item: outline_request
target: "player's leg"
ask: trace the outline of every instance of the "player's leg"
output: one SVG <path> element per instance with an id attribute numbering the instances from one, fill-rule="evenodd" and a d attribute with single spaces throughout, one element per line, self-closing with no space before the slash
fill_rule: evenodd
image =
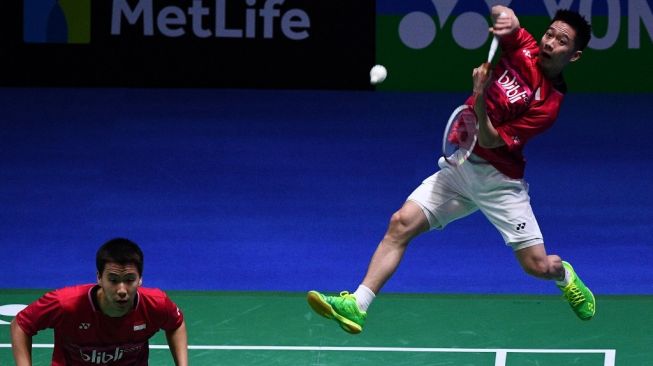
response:
<path id="1" fill-rule="evenodd" d="M 584 320 L 591 319 L 595 312 L 595 300 L 593 294 L 584 284 L 575 272 L 569 263 L 563 261 L 559 256 L 547 254 L 541 232 L 530 203 L 527 184 L 522 180 L 511 179 L 498 172 L 490 172 L 495 168 L 485 167 L 483 175 L 492 181 L 483 182 L 485 187 L 490 187 L 487 191 L 475 196 L 475 201 L 482 211 L 504 238 L 505 243 L 513 248 L 516 257 L 526 273 L 542 279 L 554 280 L 578 317 Z"/>
<path id="2" fill-rule="evenodd" d="M 419 234 L 429 229 L 429 223 L 420 206 L 416 202 L 407 201 L 399 210 L 392 215 L 387 231 L 371 259 L 366 276 L 354 294 L 344 291 L 338 296 L 328 296 L 313 290 L 308 293 L 307 300 L 310 306 L 319 314 L 325 317 L 336 320 L 344 330 L 350 333 L 361 333 L 367 314 L 367 309 L 380 289 L 396 270 L 410 240 Z"/>
<path id="3" fill-rule="evenodd" d="M 315 291 L 310 291 L 307 298 L 309 305 L 319 314 L 328 318 L 335 319 L 343 329 L 351 333 L 359 333 L 367 316 L 367 309 L 376 295 L 396 270 L 410 241 L 418 235 L 430 229 L 441 229 L 449 222 L 465 216 L 477 210 L 476 206 L 469 200 L 461 196 L 455 187 L 457 173 L 447 168 L 426 179 L 408 198 L 400 210 L 392 215 L 388 228 L 382 240 L 378 246 L 371 260 L 366 274 L 362 282 L 354 294 L 344 291 L 338 296 L 328 296 Z"/>
<path id="4" fill-rule="evenodd" d="M 388 228 L 384 236 L 371 259 L 367 272 L 363 280 L 362 284 L 369 289 L 375 294 L 379 292 L 383 286 L 396 270 L 410 241 L 418 235 L 429 230 L 429 222 L 421 207 L 415 202 L 408 200 L 403 207 L 392 215 Z"/>
<path id="5" fill-rule="evenodd" d="M 578 317 L 583 320 L 589 320 L 594 316 L 596 308 L 596 304 L 594 296 L 590 289 L 585 285 L 569 263 L 564 261 L 557 255 L 547 255 L 543 244 L 538 244 L 514 251 L 516 256 L 523 269 L 528 273 L 536 277 L 547 279 L 555 279 L 557 285 Z"/>
<path id="6" fill-rule="evenodd" d="M 543 242 L 538 244 L 515 250 L 515 255 L 525 272 L 533 276 L 544 279 L 562 280 L 564 277 L 564 270 L 561 258 L 556 255 L 547 255 Z"/>

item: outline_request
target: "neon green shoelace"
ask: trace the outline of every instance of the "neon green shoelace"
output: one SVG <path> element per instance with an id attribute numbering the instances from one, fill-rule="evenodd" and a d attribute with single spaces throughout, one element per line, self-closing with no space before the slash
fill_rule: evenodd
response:
<path id="1" fill-rule="evenodd" d="M 571 305 L 575 307 L 585 301 L 585 297 L 582 293 L 579 288 L 575 286 L 571 286 L 570 288 L 565 291 L 564 295 Z"/>

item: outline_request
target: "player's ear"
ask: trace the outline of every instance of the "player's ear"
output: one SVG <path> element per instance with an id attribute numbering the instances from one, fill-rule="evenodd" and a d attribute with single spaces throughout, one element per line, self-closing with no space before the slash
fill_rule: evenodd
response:
<path id="1" fill-rule="evenodd" d="M 97 282 L 98 284 L 99 285 L 101 281 L 101 275 L 99 271 L 96 271 Z"/>
<path id="2" fill-rule="evenodd" d="M 581 56 L 583 51 L 579 50 L 576 50 L 572 55 L 570 59 L 570 62 L 574 62 L 578 60 Z"/>
<path id="3" fill-rule="evenodd" d="M 143 285 L 142 284 L 142 276 L 139 280 L 138 285 L 139 286 Z"/>

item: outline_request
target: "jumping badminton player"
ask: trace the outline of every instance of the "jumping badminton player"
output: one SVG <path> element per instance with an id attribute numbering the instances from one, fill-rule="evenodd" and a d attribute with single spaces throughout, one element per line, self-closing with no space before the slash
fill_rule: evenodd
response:
<path id="1" fill-rule="evenodd" d="M 557 12 L 539 43 L 523 28 L 512 10 L 502 6 L 494 6 L 490 14 L 495 24 L 491 30 L 500 41 L 501 57 L 491 72 L 487 63 L 473 70 L 473 95 L 465 102 L 474 108 L 479 121 L 478 143 L 467 161 L 458 167 L 441 164 L 441 170 L 425 180 L 408 198 L 402 208 L 392 215 L 387 231 L 372 257 L 367 273 L 359 287 L 353 294 L 344 291 L 338 296 L 327 296 L 316 291 L 308 292 L 308 302 L 318 314 L 336 320 L 343 329 L 351 333 L 361 333 L 371 303 L 398 266 L 409 243 L 417 235 L 433 229 L 442 229 L 449 223 L 480 209 L 504 238 L 505 243 L 511 247 L 525 272 L 539 278 L 555 281 L 579 319 L 588 320 L 595 315 L 595 299 L 592 293 L 582 282 L 570 264 L 556 255 L 547 255 L 543 238 L 531 207 L 524 176 L 525 161 L 522 155 L 523 146 L 533 137 L 545 131 L 554 123 L 566 90 L 562 72 L 566 65 L 579 59 L 591 36 L 591 28 L 587 21 L 575 11 L 561 10 Z"/>
<path id="2" fill-rule="evenodd" d="M 109 241 L 99 248 L 96 257 L 97 283 L 65 288 L 47 293 L 18 314 L 11 324 L 12 347 L 16 366 L 31 366 L 32 336 L 42 329 L 54 328 L 54 349 L 51 364 L 55 366 L 70 366 L 95 364 L 128 365 L 140 366 L 148 365 L 149 339 L 162 328 L 165 333 L 176 366 L 188 366 L 187 345 L 187 333 L 182 313 L 172 301 L 160 290 L 142 287 L 143 252 L 136 244 L 126 239 L 117 238 Z"/>

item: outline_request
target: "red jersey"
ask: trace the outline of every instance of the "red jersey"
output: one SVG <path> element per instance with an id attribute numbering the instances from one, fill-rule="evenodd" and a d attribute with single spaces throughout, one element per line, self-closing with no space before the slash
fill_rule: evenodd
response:
<path id="1" fill-rule="evenodd" d="M 491 122 L 505 143 L 505 146 L 491 149 L 486 149 L 476 145 L 473 152 L 491 163 L 497 170 L 514 179 L 519 179 L 524 176 L 525 162 L 522 152 L 527 141 L 551 127 L 557 117 L 567 87 L 561 78 L 556 84 L 544 76 L 538 65 L 539 49 L 537 41 L 525 29 L 521 28 L 515 32 L 500 39 L 502 57 L 492 71 L 492 79 L 485 93 L 486 110 Z M 466 103 L 471 105 L 474 101 L 471 96 Z"/>
<path id="2" fill-rule="evenodd" d="M 159 329 L 174 330 L 181 326 L 183 319 L 182 313 L 162 290 L 138 287 L 134 309 L 123 317 L 110 317 L 101 312 L 96 300 L 96 292 L 99 287 L 91 284 L 65 288 L 49 292 L 16 315 L 16 322 L 26 334 L 32 336 L 42 329 L 54 328 L 54 348 L 51 365 L 61 366 L 68 365 L 133 365 L 148 365 L 149 345 L 148 341 Z"/>

